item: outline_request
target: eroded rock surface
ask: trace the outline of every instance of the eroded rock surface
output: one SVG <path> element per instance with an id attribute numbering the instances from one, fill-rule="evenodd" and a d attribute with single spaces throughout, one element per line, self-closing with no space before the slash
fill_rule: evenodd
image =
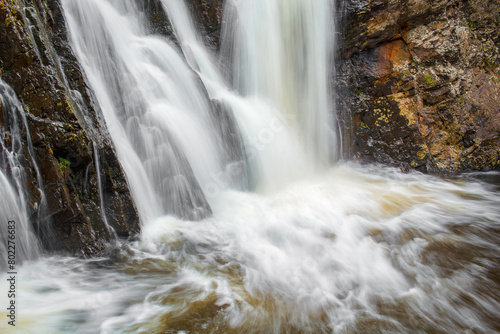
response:
<path id="1" fill-rule="evenodd" d="M 93 108 L 92 97 L 89 93 L 79 66 L 68 45 L 64 18 L 58 1 L 14 0 L 0 0 L 0 77 L 13 88 L 24 108 L 34 148 L 34 158 L 39 167 L 43 182 L 39 185 L 32 163 L 26 158 L 26 185 L 31 206 L 33 222 L 46 248 L 86 255 L 94 254 L 103 250 L 110 234 L 103 218 L 96 166 L 100 165 L 105 213 L 108 222 L 122 238 L 133 235 L 139 231 L 139 219 L 124 175 L 104 126 Z M 35 221 L 41 209 L 39 187 L 44 189 L 48 204 L 44 217 L 51 226 L 37 226 Z M 3 107 L 0 114 L 10 112 Z M 24 142 L 25 156 L 29 155 Z"/>
<path id="2" fill-rule="evenodd" d="M 223 8 L 224 0 L 189 0 L 187 3 L 193 15 L 196 24 L 200 29 L 205 41 L 206 45 L 213 50 L 218 50 L 220 43 L 220 34 L 223 15 Z"/>
<path id="3" fill-rule="evenodd" d="M 429 172 L 451 172 L 465 170 L 482 170 L 498 168 L 500 161 L 500 54 L 500 1 L 475 0 L 471 1 L 442 0 L 438 1 L 416 0 L 407 1 L 391 0 L 353 1 L 346 2 L 346 12 L 338 82 L 341 92 L 346 94 L 342 107 L 344 121 L 352 118 L 351 139 L 347 146 L 355 158 L 399 166 L 406 170 L 413 168 Z"/>

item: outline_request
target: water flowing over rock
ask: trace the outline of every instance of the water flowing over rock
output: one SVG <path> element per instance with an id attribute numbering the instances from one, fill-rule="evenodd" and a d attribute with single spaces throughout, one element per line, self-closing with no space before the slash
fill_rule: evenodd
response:
<path id="1" fill-rule="evenodd" d="M 337 1 L 342 41 L 336 84 L 339 94 L 341 137 L 343 157 L 398 165 L 404 170 L 414 169 L 431 172 L 492 169 L 499 166 L 500 101 L 499 74 L 499 1 L 414 0 L 410 1 L 349 1 Z M 95 96 L 98 92 L 89 90 L 86 77 L 81 73 L 80 65 L 69 47 L 65 19 L 58 1 L 0 1 L 0 73 L 2 80 L 12 87 L 26 115 L 36 157 L 47 198 L 47 218 L 53 221 L 54 241 L 44 241 L 45 247 L 93 253 L 103 248 L 103 241 L 110 238 L 108 222 L 120 236 L 130 236 L 138 231 L 139 219 L 120 163 L 117 158 Z M 239 104 L 233 98 L 214 93 L 213 87 L 201 97 L 214 124 L 224 124 L 215 131 L 214 145 L 224 147 L 223 162 L 198 187 L 193 176 L 180 177 L 167 173 L 162 179 L 178 180 L 160 186 L 162 193 L 175 192 L 180 201 L 168 200 L 161 205 L 168 211 L 187 218 L 204 217 L 210 213 L 209 205 L 203 198 L 202 191 L 217 189 L 239 182 L 242 188 L 253 187 L 258 174 L 250 175 L 248 156 L 258 172 L 260 161 L 253 159 L 255 147 L 259 147 L 258 132 L 246 153 L 240 131 L 234 131 L 239 119 L 232 114 Z M 208 79 L 197 51 L 193 54 L 192 45 L 178 28 L 177 34 L 166 2 L 160 0 L 134 1 L 134 5 L 148 33 L 168 38 L 183 54 L 202 81 Z M 224 1 L 187 1 L 187 7 L 203 44 L 216 53 L 214 59 L 231 58 L 221 41 L 223 21 Z M 26 169 L 28 195 L 31 211 L 36 213 L 40 200 L 37 189 L 41 186 L 28 159 Z M 187 159 L 170 134 L 170 149 L 181 160 Z M 320 109 L 321 98 L 298 96 L 294 104 L 317 102 Z M 245 176 L 238 182 L 227 168 L 236 164 Z M 195 210 L 190 213 L 181 208 L 189 201 Z M 300 115 L 299 123 L 304 124 L 312 120 Z M 227 79 L 236 83 L 233 72 Z M 238 26 L 226 21 L 226 27 Z M 182 192 L 180 183 L 188 184 Z M 310 66 L 302 71 L 314 72 Z M 315 126 L 314 134 L 323 128 Z M 7 129 L 4 140 L 10 140 Z M 326 118 L 316 124 L 329 122 Z M 322 147 L 331 147 L 324 141 Z"/>
<path id="2" fill-rule="evenodd" d="M 347 334 L 386 333 L 500 333 L 500 171 L 433 176 L 415 171 L 434 172 L 495 168 L 498 154 L 498 1 L 411 0 L 0 0 L 0 194 L 0 292 L 16 290 L 9 303 L 18 306 L 15 333 L 324 333 Z M 6 246 L 13 238 L 12 220 L 16 222 L 16 254 Z M 3 308 L 0 318 L 15 317 L 15 309 Z M 0 332 L 12 332 L 12 324 L 1 321 Z M 396 166 L 345 161 L 351 158 Z M 73 254 L 46 251 L 66 250 Z"/>
<path id="3" fill-rule="evenodd" d="M 95 112 L 91 94 L 88 90 L 78 64 L 68 45 L 65 22 L 58 1 L 39 2 L 28 1 L 0 1 L 0 76 L 13 90 L 8 92 L 11 100 L 18 100 L 13 104 L 0 106 L 2 116 L 0 120 L 5 131 L 2 140 L 9 141 L 9 134 L 6 119 L 11 113 L 24 113 L 28 128 L 23 130 L 24 163 L 29 215 L 36 231 L 46 231 L 38 234 L 46 248 L 56 250 L 62 249 L 77 254 L 93 254 L 104 249 L 104 244 L 111 236 L 106 220 L 119 236 L 126 237 L 139 231 L 139 221 L 134 204 L 130 196 L 126 180 L 108 137 L 106 129 Z M 46 212 L 40 217 L 37 213 L 41 208 L 40 187 L 46 197 Z M 41 175 L 38 180 L 32 161 L 37 163 Z M 32 140 L 33 152 L 27 151 Z M 52 227 L 41 226 L 50 222 Z M 102 187 L 98 186 L 98 180 L 102 180 Z M 28 129 L 32 138 L 26 137 Z"/>
<path id="4" fill-rule="evenodd" d="M 209 182 L 210 174 L 223 168 L 224 159 L 218 148 L 217 135 L 213 130 L 215 120 L 211 119 L 211 106 L 198 76 L 185 62 L 178 46 L 170 40 L 152 33 L 145 17 L 140 14 L 136 1 L 115 2 L 86 0 L 77 2 L 64 0 L 63 4 L 71 35 L 72 44 L 82 63 L 103 115 L 130 183 L 141 217 L 148 222 L 169 213 L 190 220 L 206 218 L 211 212 L 202 188 Z"/>

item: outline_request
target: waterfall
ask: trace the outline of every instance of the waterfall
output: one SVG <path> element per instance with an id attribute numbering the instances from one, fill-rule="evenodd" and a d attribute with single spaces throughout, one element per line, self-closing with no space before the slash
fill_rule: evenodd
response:
<path id="1" fill-rule="evenodd" d="M 95 92 L 142 217 L 148 222 L 167 213 L 190 219 L 205 217 L 210 211 L 210 203 L 219 192 L 238 184 L 250 184 L 256 192 L 275 190 L 328 164 L 335 152 L 331 94 L 329 86 L 330 61 L 333 45 L 330 1 L 258 1 L 249 6 L 239 2 L 228 2 L 226 12 L 232 14 L 224 33 L 222 66 L 216 66 L 215 58 L 205 47 L 192 22 L 185 4 L 181 1 L 162 0 L 180 42 L 181 50 L 167 38 L 150 34 L 144 15 L 134 1 L 63 0 L 63 4 L 73 45 Z M 231 64 L 235 84 L 229 83 L 222 73 Z M 260 15 L 277 16 L 263 21 L 265 25 L 257 27 L 261 21 Z"/>
<path id="2" fill-rule="evenodd" d="M 333 38 L 329 2 L 325 1 L 307 5 L 295 1 L 285 7 L 257 3 L 249 9 L 228 1 L 226 12 L 253 10 L 246 21 L 233 19 L 225 30 L 224 49 L 235 48 L 225 53 L 224 65 L 235 64 L 233 77 L 248 77 L 248 82 L 232 85 L 227 82 L 198 35 L 182 1 L 162 1 L 174 25 L 182 50 L 180 55 L 174 44 L 163 37 L 149 35 L 144 17 L 133 1 L 66 1 L 64 3 L 72 41 L 97 96 L 122 163 L 125 169 L 141 214 L 147 220 L 169 213 L 185 216 L 186 204 L 191 210 L 208 211 L 206 200 L 235 183 L 226 181 L 235 175 L 243 179 L 253 176 L 250 182 L 257 191 L 275 190 L 316 170 L 315 165 L 327 165 L 335 152 L 331 96 L 328 81 Z M 270 34 L 252 33 L 261 10 L 270 15 L 282 13 L 277 26 L 269 19 L 265 30 Z M 237 151 L 238 144 L 228 148 L 223 145 L 240 139 L 226 136 L 235 120 L 243 137 L 244 152 L 231 156 L 231 151 Z M 214 116 L 204 89 L 212 100 L 223 105 L 228 125 L 220 129 L 215 125 L 223 120 Z M 268 51 L 263 50 L 279 39 L 285 44 L 272 46 L 282 50 L 266 63 Z M 206 215 L 190 213 L 187 218 Z M 263 43 L 263 48 L 256 46 L 259 42 Z M 248 180 L 238 180 L 245 185 Z M 299 31 L 292 29 L 298 24 Z M 251 173 L 240 172 L 249 169 Z"/>
<path id="3" fill-rule="evenodd" d="M 335 43 L 334 16 L 334 2 L 327 0 L 290 0 L 286 1 L 274 0 L 258 0 L 252 1 L 226 0 L 222 48 L 224 56 L 233 62 L 229 72 L 234 87 L 243 96 L 255 96 L 265 100 L 281 112 L 295 132 L 299 133 L 306 152 L 315 163 L 325 166 L 336 157 L 333 106 L 330 77 L 334 69 L 332 62 Z"/>
<path id="4" fill-rule="evenodd" d="M 42 251 L 33 229 L 28 206 L 28 197 L 26 191 L 26 177 L 25 168 L 26 162 L 33 165 L 40 189 L 38 189 L 40 200 L 35 206 L 37 210 L 36 221 L 39 235 L 50 233 L 49 223 L 45 218 L 45 207 L 46 203 L 42 180 L 35 160 L 30 135 L 23 108 L 11 87 L 0 79 L 0 111 L 4 114 L 1 118 L 3 125 L 0 129 L 0 192 L 3 198 L 0 202 L 0 217 L 14 223 L 12 224 L 5 221 L 0 224 L 0 252 L 2 256 L 0 260 L 0 267 L 5 273 L 7 266 L 8 245 L 15 245 L 16 255 L 15 259 L 18 264 L 26 260 L 36 259 Z M 14 233 L 9 233 L 9 226 L 13 227 Z M 8 237 L 14 235 L 13 239 Z M 23 141 L 27 143 L 25 147 Z"/>
<path id="5" fill-rule="evenodd" d="M 107 1 L 86 0 L 80 1 L 63 0 L 63 3 L 73 46 L 97 97 L 120 160 L 123 166 L 141 217 L 147 222 L 166 214 L 172 214 L 189 219 L 203 218 L 211 212 L 201 187 L 211 181 L 210 176 L 223 168 L 224 161 L 218 148 L 214 124 L 210 114 L 210 107 L 198 77 L 191 70 L 174 44 L 165 38 L 149 35 L 145 18 L 133 0 Z"/>
<path id="6" fill-rule="evenodd" d="M 321 171 L 337 158 L 337 140 L 331 79 L 334 69 L 332 62 L 335 43 L 333 1 L 326 0 L 306 1 L 225 1 L 221 53 L 219 69 L 214 64 L 214 58 L 204 46 L 196 30 L 183 1 L 162 0 L 176 31 L 188 63 L 200 76 L 211 98 L 222 101 L 229 106 L 237 122 L 245 144 L 246 162 L 249 166 L 253 190 L 264 193 L 277 191 L 292 182 Z"/>
<path id="7" fill-rule="evenodd" d="M 333 88 L 335 35 L 335 0 L 225 0 L 220 52 L 210 51 L 192 18 L 187 0 L 61 0 L 72 46 L 96 99 L 97 118 L 104 120 L 124 170 L 143 223 L 140 238 L 115 243 L 109 254 L 87 260 L 54 253 L 19 266 L 18 304 L 20 317 L 15 329 L 25 333 L 413 333 L 499 333 L 500 295 L 499 269 L 500 229 L 500 173 L 493 172 L 462 175 L 449 178 L 402 172 L 393 168 L 337 161 L 337 139 Z M 10 117 L 2 117 L 0 189 L 7 199 L 0 204 L 0 216 L 17 221 L 23 259 L 36 259 L 40 250 L 30 226 L 33 204 L 28 202 L 23 177 L 29 171 L 35 179 L 38 174 L 23 108 L 10 89 L 0 81 L 1 107 Z M 106 185 L 98 148 L 94 147 L 97 190 L 102 193 Z M 38 222 L 43 218 L 43 184 L 39 182 Z M 4 254 L 7 231 L 2 223 L 0 252 Z M 0 278 L 0 290 L 11 289 L 5 272 Z M 170 21 L 163 27 L 148 21 L 153 16 Z M 92 171 L 90 163 L 82 176 L 86 187 Z M 4 321 L 0 330 L 13 331 Z M 148 12 L 150 3 L 158 13 Z M 28 160 L 29 169 L 20 166 Z"/>

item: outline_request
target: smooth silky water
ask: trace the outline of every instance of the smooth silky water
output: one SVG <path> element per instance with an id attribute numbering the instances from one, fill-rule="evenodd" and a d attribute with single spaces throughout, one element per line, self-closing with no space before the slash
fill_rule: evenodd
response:
<path id="1" fill-rule="evenodd" d="M 380 333 L 493 333 L 498 330 L 499 293 L 500 201 L 499 187 L 470 177 L 443 179 L 414 173 L 403 174 L 393 169 L 342 164 L 317 177 L 292 184 L 272 196 L 236 191 L 224 191 L 212 207 L 215 216 L 200 222 L 182 221 L 172 217 L 159 218 L 144 227 L 140 241 L 124 244 L 109 257 L 87 260 L 64 257 L 47 257 L 27 263 L 18 271 L 18 331 L 24 333 Z M 499 173 L 489 173 L 489 178 L 499 180 Z M 0 286 L 3 292 L 7 281 L 3 275 Z"/>
<path id="2" fill-rule="evenodd" d="M 176 32 L 180 47 L 163 37 L 149 35 L 144 16 L 133 0 L 63 0 L 72 44 L 95 94 L 124 169 L 142 220 L 141 238 L 112 246 L 109 254 L 102 258 L 86 259 L 58 256 L 27 257 L 18 271 L 18 323 L 15 332 L 27 333 L 500 333 L 500 173 L 490 172 L 443 178 L 378 166 L 363 166 L 347 162 L 336 162 L 337 135 L 330 82 L 334 44 L 333 0 L 227 0 L 226 4 L 220 62 L 204 46 L 182 1 L 161 0 Z M 210 100 L 223 104 L 236 123 L 244 154 L 238 158 L 224 142 Z M 15 189 L 2 173 L 1 188 Z M 4 292 L 8 282 L 1 276 L 0 290 Z M 0 330 L 10 331 L 5 321 L 1 321 Z M 243 182 L 234 182 L 235 178 L 248 178 Z"/>

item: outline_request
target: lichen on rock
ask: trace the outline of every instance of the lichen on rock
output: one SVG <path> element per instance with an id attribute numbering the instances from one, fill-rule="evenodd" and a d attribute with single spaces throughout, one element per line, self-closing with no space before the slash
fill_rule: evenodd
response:
<path id="1" fill-rule="evenodd" d="M 415 0 L 409 1 L 381 0 L 377 1 L 364 1 L 364 6 L 360 7 L 360 1 L 347 1 L 346 24 L 338 72 L 341 79 L 337 83 L 346 95 L 342 117 L 353 117 L 352 138 L 349 148 L 354 156 L 363 161 L 373 161 L 400 166 L 403 170 L 416 169 L 427 172 L 450 172 L 498 168 L 500 155 L 500 69 L 500 1 L 465 1 L 445 0 L 437 1 Z M 364 91 L 363 103 L 359 102 L 358 91 Z M 381 123 L 380 109 L 385 114 Z"/>

